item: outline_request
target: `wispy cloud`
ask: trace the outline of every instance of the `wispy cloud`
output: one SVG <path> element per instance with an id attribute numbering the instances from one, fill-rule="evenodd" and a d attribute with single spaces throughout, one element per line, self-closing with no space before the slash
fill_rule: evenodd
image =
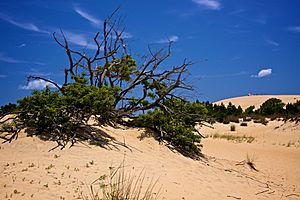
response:
<path id="1" fill-rule="evenodd" d="M 22 48 L 26 46 L 26 45 L 27 44 L 23 43 L 17 46 L 18 48 Z"/>
<path id="2" fill-rule="evenodd" d="M 26 90 L 41 90 L 46 88 L 46 86 L 49 86 L 50 88 L 54 88 L 56 87 L 52 84 L 43 80 L 32 80 L 27 83 L 27 85 L 21 85 L 20 84 L 19 89 Z"/>
<path id="3" fill-rule="evenodd" d="M 0 74 L 0 78 L 6 78 L 8 76 L 6 75 Z"/>
<path id="4" fill-rule="evenodd" d="M 193 2 L 202 7 L 206 9 L 213 10 L 220 10 L 222 8 L 221 3 L 217 0 L 192 0 Z"/>
<path id="5" fill-rule="evenodd" d="M 279 43 L 269 39 L 265 39 L 265 42 L 270 45 L 276 46 L 277 47 L 281 45 Z"/>
<path id="6" fill-rule="evenodd" d="M 98 19 L 90 14 L 86 12 L 77 6 L 74 6 L 74 11 L 82 17 L 89 21 L 93 26 L 98 27 L 100 26 L 103 21 L 99 19 Z"/>
<path id="7" fill-rule="evenodd" d="M 7 54 L 2 53 L 1 51 L 0 53 L 0 61 L 8 63 L 24 63 L 24 61 L 16 59 L 6 55 Z"/>
<path id="8" fill-rule="evenodd" d="M 159 40 L 155 43 L 159 43 L 164 44 L 162 43 L 176 42 L 179 40 L 179 37 L 175 35 L 173 35 L 171 36 L 166 39 Z"/>
<path id="9" fill-rule="evenodd" d="M 123 32 L 121 37 L 124 39 L 128 39 L 133 37 L 133 35 L 131 33 L 127 32 L 123 31 L 125 32 Z"/>
<path id="10" fill-rule="evenodd" d="M 272 69 L 270 68 L 268 69 L 263 69 L 259 71 L 257 75 L 253 75 L 250 77 L 255 78 L 262 78 L 268 76 L 270 76 L 272 73 Z"/>
<path id="11" fill-rule="evenodd" d="M 198 76 L 195 78 L 202 79 L 210 79 L 219 78 L 234 77 L 247 75 L 250 73 L 243 71 L 241 72 L 231 74 L 227 74 L 211 75 L 204 75 Z"/>
<path id="12" fill-rule="evenodd" d="M 288 27 L 288 30 L 295 33 L 300 33 L 300 26 L 292 26 Z"/>
<path id="13" fill-rule="evenodd" d="M 265 17 L 258 17 L 258 18 L 251 20 L 255 22 L 263 25 L 267 24 L 267 21 Z"/>
<path id="14" fill-rule="evenodd" d="M 20 63 L 27 64 L 45 65 L 46 64 L 41 62 L 35 61 L 26 61 L 17 59 L 6 55 L 5 53 L 1 52 L 0 53 L 0 61 L 8 63 L 16 64 Z"/>
<path id="15" fill-rule="evenodd" d="M 42 72 L 40 69 L 32 68 L 31 67 L 30 71 L 25 73 L 27 76 L 31 76 L 29 75 L 35 76 L 44 77 L 48 77 L 53 74 L 50 72 Z"/>
<path id="16" fill-rule="evenodd" d="M 75 12 L 85 19 L 89 21 L 91 24 L 92 25 L 97 28 L 101 28 L 101 23 L 102 25 L 103 21 L 104 20 L 98 19 L 78 6 L 74 6 L 73 8 Z M 126 39 L 127 38 L 131 38 L 133 37 L 132 34 L 124 31 L 122 34 L 122 38 Z M 109 29 L 109 26 L 108 27 Z"/>
<path id="17" fill-rule="evenodd" d="M 65 32 L 67 39 L 69 42 L 82 47 L 89 49 L 97 49 L 97 45 L 96 44 L 92 44 L 88 42 L 87 36 L 83 34 L 79 34 L 69 31 L 65 31 Z"/>
<path id="18" fill-rule="evenodd" d="M 241 8 L 234 10 L 228 13 L 230 15 L 238 15 L 247 11 L 248 10 L 244 8 Z"/>
<path id="19" fill-rule="evenodd" d="M 49 31 L 45 30 L 44 30 L 40 28 L 34 24 L 30 22 L 28 23 L 23 22 L 19 22 L 15 20 L 12 19 L 12 18 L 1 13 L 0 14 L 0 18 L 5 21 L 9 23 L 22 29 L 32 31 L 41 33 L 45 33 L 49 34 Z"/>

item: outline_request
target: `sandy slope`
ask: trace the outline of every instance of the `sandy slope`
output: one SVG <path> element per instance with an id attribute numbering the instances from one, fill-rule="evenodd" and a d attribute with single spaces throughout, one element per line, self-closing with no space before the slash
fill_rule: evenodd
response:
<path id="1" fill-rule="evenodd" d="M 157 189 L 162 186 L 160 199 L 232 199 L 236 198 L 247 199 L 299 199 L 300 191 L 299 173 L 300 165 L 300 151 L 299 147 L 300 137 L 299 127 L 292 124 L 282 124 L 282 122 L 272 122 L 269 128 L 262 125 L 252 124 L 247 128 L 237 127 L 235 134 L 253 134 L 256 138 L 252 144 L 229 142 L 225 140 L 207 138 L 203 140 L 204 150 L 207 160 L 195 161 L 173 152 L 153 139 L 146 137 L 141 140 L 141 135 L 145 134 L 144 130 L 130 129 L 115 129 L 108 127 L 102 128 L 117 140 L 129 147 L 127 148 L 117 144 L 107 146 L 107 149 L 79 144 L 73 147 L 62 150 L 56 149 L 50 152 L 47 151 L 56 145 L 55 143 L 42 141 L 35 137 L 25 137 L 24 132 L 18 140 L 10 144 L 1 144 L 0 155 L 0 199 L 49 199 L 76 199 L 81 191 L 85 195 L 89 194 L 88 186 L 101 175 L 109 173 L 109 166 L 118 166 L 124 159 L 127 171 L 139 173 L 143 168 L 146 172 L 145 184 L 152 179 L 159 178 Z M 259 172 L 252 170 L 246 165 L 236 165 L 246 158 L 247 153 L 255 157 L 254 162 Z M 201 129 L 206 134 L 214 134 L 214 132 L 227 133 L 230 127 L 216 124 L 214 129 Z M 287 147 L 288 141 L 294 141 L 293 145 Z M 273 128 L 277 126 L 281 126 L 273 132 Z"/>
<path id="2" fill-rule="evenodd" d="M 43 141 L 36 137 L 26 137 L 25 133 L 21 131 L 19 139 L 11 143 L 0 144 L 0 199 L 76 199 L 80 196 L 90 195 L 89 185 L 102 175 L 109 174 L 109 167 L 116 167 L 124 161 L 126 171 L 137 176 L 143 169 L 146 173 L 144 182 L 146 186 L 152 180 L 158 179 L 157 187 L 153 191 L 157 192 L 161 187 L 159 199 L 189 199 L 193 200 L 204 199 L 300 199 L 300 124 L 278 121 L 272 121 L 266 126 L 249 122 L 247 127 L 242 127 L 238 124 L 233 124 L 237 127 L 235 132 L 230 131 L 230 125 L 214 124 L 213 129 L 204 126 L 199 128 L 202 133 L 207 136 L 202 142 L 205 159 L 198 161 L 190 159 L 172 151 L 164 145 L 160 144 L 151 137 L 148 137 L 144 129 L 102 127 L 101 129 L 114 138 L 105 148 L 79 143 L 73 147 L 61 150 L 57 149 L 47 152 L 57 144 L 49 141 Z M 251 136 L 255 138 L 251 143 L 214 139 L 210 135 L 223 134 L 238 136 Z M 257 171 L 250 168 L 245 162 L 247 155 L 255 165 Z M 98 188 L 98 184 L 94 184 L 94 188 Z"/>
<path id="3" fill-rule="evenodd" d="M 256 109 L 259 108 L 262 103 L 271 98 L 276 98 L 280 99 L 285 103 L 296 102 L 294 101 L 300 100 L 300 95 L 255 95 L 251 96 L 246 96 L 231 98 L 215 102 L 216 104 L 220 104 L 223 103 L 224 105 L 228 105 L 229 101 L 230 102 L 234 105 L 238 106 L 239 105 L 244 109 L 252 105 L 254 105 Z"/>

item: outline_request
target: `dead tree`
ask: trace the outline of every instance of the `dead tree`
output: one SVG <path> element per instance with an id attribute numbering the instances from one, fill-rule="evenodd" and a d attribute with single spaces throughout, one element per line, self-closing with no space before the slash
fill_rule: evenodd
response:
<path id="1" fill-rule="evenodd" d="M 84 72 L 89 81 L 89 85 L 99 87 L 107 86 L 111 88 L 119 87 L 120 91 L 116 94 L 114 103 L 115 109 L 113 116 L 117 118 L 125 116 L 129 116 L 138 111 L 143 111 L 158 107 L 168 110 L 163 103 L 164 99 L 176 97 L 176 90 L 181 89 L 193 90 L 191 86 L 185 83 L 185 76 L 187 69 L 192 63 L 185 60 L 180 65 L 171 67 L 168 69 L 162 68 L 163 62 L 169 58 L 171 53 L 171 40 L 166 47 L 154 52 L 149 48 L 148 56 L 144 57 L 141 64 L 137 64 L 127 52 L 125 41 L 123 35 L 125 30 L 122 26 L 122 19 L 114 17 L 118 9 L 117 8 L 103 23 L 103 31 L 96 33 L 93 39 L 96 49 L 93 54 L 89 56 L 83 51 L 78 51 L 71 48 L 67 37 L 61 29 L 60 36 L 53 32 L 53 36 L 58 45 L 64 49 L 68 58 L 68 67 L 64 69 L 64 82 L 62 87 L 58 84 L 50 80 L 40 77 L 30 75 L 29 79 L 41 79 L 51 83 L 63 92 L 65 86 L 75 81 L 74 77 L 79 76 Z"/>

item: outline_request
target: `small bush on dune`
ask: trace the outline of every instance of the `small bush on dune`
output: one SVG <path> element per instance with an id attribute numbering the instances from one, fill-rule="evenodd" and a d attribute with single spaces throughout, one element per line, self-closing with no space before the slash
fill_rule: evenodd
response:
<path id="1" fill-rule="evenodd" d="M 19 118 L 24 124 L 25 127 L 35 130 L 37 135 L 48 136 L 53 140 L 57 141 L 62 148 L 69 142 L 74 143 L 77 139 L 84 140 L 92 139 L 92 135 L 88 135 L 83 134 L 85 128 L 88 121 L 92 115 L 97 116 L 98 120 L 104 122 L 109 121 L 113 121 L 114 119 L 111 113 L 113 109 L 114 91 L 105 87 L 97 88 L 93 86 L 87 86 L 87 80 L 81 77 L 76 82 L 63 87 L 63 92 L 59 91 L 51 91 L 49 87 L 42 91 L 34 91 L 32 95 L 24 98 L 18 101 L 20 113 Z"/>
<path id="2" fill-rule="evenodd" d="M 200 155 L 199 144 L 202 136 L 198 134 L 195 128 L 196 122 L 200 119 L 196 119 L 206 113 L 208 111 L 201 104 L 193 103 L 178 99 L 171 99 L 165 102 L 171 110 L 170 112 L 166 110 L 161 110 L 157 109 L 153 111 L 150 111 L 146 114 L 141 115 L 137 118 L 132 121 L 132 125 L 140 127 L 146 127 L 151 129 L 155 131 L 160 139 L 168 141 L 172 146 L 180 152 L 190 157 L 196 157 Z"/>
<path id="3" fill-rule="evenodd" d="M 17 105 L 15 104 L 10 103 L 6 105 L 0 107 L 0 116 L 4 115 L 8 113 L 12 113 L 18 111 Z"/>
<path id="4" fill-rule="evenodd" d="M 224 117 L 226 118 L 222 119 L 222 123 L 225 124 L 229 124 L 230 123 L 230 119 L 229 121 L 228 117 Z"/>
<path id="5" fill-rule="evenodd" d="M 282 101 L 282 100 L 275 98 L 271 98 L 264 102 L 260 107 L 258 111 L 260 111 L 258 112 L 264 116 L 271 116 L 275 114 L 280 114 L 284 113 L 284 108 L 285 104 Z"/>
<path id="6" fill-rule="evenodd" d="M 245 122 L 243 122 L 239 125 L 242 126 L 247 126 L 247 123 Z"/>
<path id="7" fill-rule="evenodd" d="M 253 122 L 256 123 L 260 123 L 264 125 L 267 125 L 268 122 L 264 116 L 256 115 L 254 115 L 253 118 Z"/>
<path id="8" fill-rule="evenodd" d="M 236 126 L 235 125 L 231 125 L 230 127 L 230 131 L 235 131 L 236 130 Z"/>

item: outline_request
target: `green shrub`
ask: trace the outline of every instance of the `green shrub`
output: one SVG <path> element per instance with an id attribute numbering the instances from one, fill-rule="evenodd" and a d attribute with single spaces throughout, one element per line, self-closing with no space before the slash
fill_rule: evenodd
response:
<path id="1" fill-rule="evenodd" d="M 3 115 L 14 112 L 18 111 L 17 105 L 15 104 L 10 103 L 6 105 L 0 107 L 0 116 Z"/>
<path id="2" fill-rule="evenodd" d="M 282 114 L 284 111 L 284 106 L 285 104 L 279 99 L 275 98 L 271 98 L 266 101 L 260 106 L 259 113 L 265 116 L 270 116 L 276 114 Z"/>
<path id="3" fill-rule="evenodd" d="M 256 123 L 260 123 L 264 125 L 267 125 L 268 122 L 265 117 L 259 115 L 255 115 L 254 117 L 253 115 L 253 122 Z"/>
<path id="4" fill-rule="evenodd" d="M 239 125 L 242 126 L 247 126 L 247 123 L 245 122 L 243 122 Z"/>
<path id="5" fill-rule="evenodd" d="M 167 141 L 179 151 L 185 155 L 192 157 L 196 157 L 200 155 L 200 145 L 201 136 L 195 133 L 196 131 L 195 127 L 197 120 L 198 122 L 197 115 L 199 117 L 207 112 L 204 106 L 200 104 L 187 102 L 182 100 L 177 99 L 173 99 L 165 102 L 168 108 L 170 108 L 173 112 L 169 112 L 166 110 L 155 109 L 154 111 L 150 111 L 146 114 L 142 114 L 131 122 L 131 125 L 142 127 L 146 127 L 151 129 L 155 131 L 159 136 L 159 138 Z"/>
<path id="6" fill-rule="evenodd" d="M 249 115 L 254 113 L 255 106 L 248 106 L 250 107 L 246 108 L 244 114 L 248 116 Z"/>
<path id="7" fill-rule="evenodd" d="M 92 115 L 97 116 L 97 119 L 101 122 L 111 121 L 114 120 L 112 114 L 113 109 L 114 91 L 106 87 L 97 88 L 94 86 L 87 86 L 84 81 L 76 80 L 76 82 L 63 87 L 61 91 L 51 91 L 49 87 L 42 91 L 33 91 L 32 95 L 24 98 L 18 101 L 21 113 L 19 116 L 20 120 L 23 122 L 25 127 L 33 129 L 39 135 L 50 137 L 49 139 L 55 140 L 64 147 L 67 142 L 72 141 L 72 142 L 79 138 L 82 139 L 88 139 L 83 134 L 85 126 Z"/>
<path id="8" fill-rule="evenodd" d="M 229 124 L 230 122 L 229 118 L 227 117 L 226 117 L 222 119 L 222 123 L 225 124 Z"/>

